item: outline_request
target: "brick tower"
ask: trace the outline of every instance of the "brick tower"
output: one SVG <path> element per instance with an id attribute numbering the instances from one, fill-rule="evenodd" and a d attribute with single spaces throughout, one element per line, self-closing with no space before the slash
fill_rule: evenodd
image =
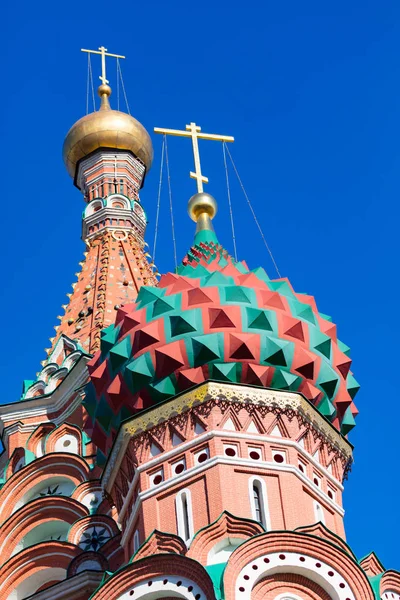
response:
<path id="1" fill-rule="evenodd" d="M 344 537 L 342 488 L 352 462 L 352 447 L 347 438 L 358 413 L 353 401 L 359 387 L 352 374 L 349 348 L 338 339 L 335 324 L 319 311 L 313 296 L 296 293 L 287 279 L 271 280 L 262 267 L 250 271 L 245 262 L 236 262 L 219 243 L 212 225 L 217 203 L 208 193 L 198 192 L 189 202 L 189 214 L 197 224 L 194 242 L 176 272 L 163 275 L 158 283 L 143 247 L 146 219 L 138 194 L 153 158 L 150 138 L 141 125 L 129 115 L 110 109 L 110 91 L 103 74 L 100 109 L 77 122 L 68 133 L 64 147 L 64 163 L 87 202 L 83 217 L 84 262 L 38 380 L 25 382 L 22 401 L 0 407 L 2 437 L 5 449 L 0 458 L 0 600 L 172 600 L 400 600 L 400 573 L 386 570 L 373 553 L 358 561 Z M 198 160 L 195 178 L 204 183 Z"/>

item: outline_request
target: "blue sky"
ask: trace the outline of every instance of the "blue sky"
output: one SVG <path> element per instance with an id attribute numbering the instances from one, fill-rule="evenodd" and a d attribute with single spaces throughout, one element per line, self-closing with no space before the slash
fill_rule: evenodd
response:
<path id="1" fill-rule="evenodd" d="M 398 545 L 400 534 L 398 443 L 398 320 L 397 316 L 398 232 L 400 177 L 400 3 L 393 1 L 346 1 L 218 2 L 207 0 L 194 4 L 183 2 L 70 2 L 9 3 L 2 50 L 8 56 L 3 73 L 3 114 L 1 164 L 6 166 L 2 179 L 2 282 L 0 291 L 2 403 L 14 401 L 20 397 L 22 380 L 34 377 L 49 341 L 84 251 L 80 240 L 83 200 L 66 173 L 60 155 L 65 132 L 86 110 L 86 57 L 79 50 L 104 45 L 111 51 L 128 56 L 122 67 L 131 111 L 151 132 L 153 127 L 183 128 L 194 120 L 206 131 L 236 136 L 231 151 L 282 275 L 288 276 L 296 291 L 315 295 L 320 311 L 332 315 L 341 339 L 352 348 L 354 374 L 362 386 L 356 402 L 361 414 L 350 440 L 355 446 L 355 463 L 344 494 L 348 541 L 359 558 L 374 549 L 386 568 L 400 568 Z M 196 189 L 187 174 L 193 168 L 189 140 L 169 139 L 169 150 L 178 257 L 182 257 L 192 240 L 193 227 L 186 214 L 186 202 Z M 276 274 L 236 181 L 230 174 L 238 253 L 251 267 L 264 266 L 272 278 Z M 221 242 L 232 249 L 221 145 L 214 142 L 201 142 L 203 170 L 210 180 L 207 189 L 218 199 L 220 209 L 215 224 Z M 150 220 L 147 237 L 152 248 L 162 138 L 154 135 L 155 159 L 141 196 Z M 156 262 L 161 273 L 174 268 L 167 193 L 164 185 Z M 110 65 L 110 84 L 115 86 L 115 63 Z M 92 60 L 97 78 L 100 61 Z"/>

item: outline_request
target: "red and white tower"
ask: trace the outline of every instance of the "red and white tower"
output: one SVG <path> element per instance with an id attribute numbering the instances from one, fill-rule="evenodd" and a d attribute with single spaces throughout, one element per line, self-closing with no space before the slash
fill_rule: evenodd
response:
<path id="1" fill-rule="evenodd" d="M 217 208 L 213 197 L 204 193 L 197 138 L 233 141 L 223 136 L 204 134 L 193 122 L 186 131 L 162 130 L 170 134 L 192 136 L 198 192 L 189 202 L 189 214 L 196 223 L 195 241 L 178 268 L 157 281 L 145 250 L 146 218 L 138 195 L 152 161 L 152 145 L 146 130 L 131 116 L 111 109 L 104 67 L 106 49 L 100 48 L 103 60 L 100 110 L 84 117 L 72 127 L 63 146 L 66 167 L 84 196 L 83 235 L 87 253 L 48 356 L 36 381 L 25 382 L 22 401 L 0 407 L 0 420 L 5 451 L 0 458 L 0 600 L 279 600 L 400 600 L 400 572 L 386 571 L 374 553 L 358 561 L 345 538 L 342 490 L 352 462 L 352 446 L 347 438 L 358 413 L 353 401 L 359 387 L 352 374 L 349 348 L 338 339 L 336 327 L 328 316 L 319 313 L 314 297 L 296 292 L 286 278 L 271 280 L 262 268 L 250 270 L 244 262 L 236 262 L 219 243 L 211 223 Z"/>

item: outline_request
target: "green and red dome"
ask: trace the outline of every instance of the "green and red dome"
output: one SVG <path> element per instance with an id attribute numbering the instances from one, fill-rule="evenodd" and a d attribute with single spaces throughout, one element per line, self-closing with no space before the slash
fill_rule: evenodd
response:
<path id="1" fill-rule="evenodd" d="M 217 241 L 214 234 L 206 235 L 202 232 L 177 271 L 162 276 L 158 287 L 142 286 L 136 303 L 119 308 L 115 324 L 102 331 L 101 348 L 89 364 L 92 385 L 88 391 L 85 403 L 90 419 L 88 433 L 104 454 L 111 445 L 121 420 L 180 393 L 209 379 L 300 392 L 344 435 L 354 426 L 357 412 L 353 399 L 359 387 L 350 370 L 349 348 L 337 340 L 336 327 L 328 317 L 319 313 L 313 296 L 295 293 L 287 279 L 270 280 L 262 268 L 250 271 L 243 262 L 235 262 Z"/>

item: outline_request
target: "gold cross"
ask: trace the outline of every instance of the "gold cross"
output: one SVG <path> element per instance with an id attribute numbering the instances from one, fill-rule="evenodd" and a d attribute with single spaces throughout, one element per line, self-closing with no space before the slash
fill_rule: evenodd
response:
<path id="1" fill-rule="evenodd" d="M 190 172 L 190 177 L 196 180 L 197 184 L 197 189 L 199 193 L 203 192 L 203 183 L 208 183 L 208 178 L 202 175 L 201 171 L 200 158 L 198 143 L 198 139 L 203 139 L 220 141 L 225 142 L 233 142 L 234 138 L 230 136 L 224 136 L 212 134 L 201 133 L 201 128 L 192 122 L 190 125 L 186 125 L 186 131 L 168 129 L 154 128 L 154 132 L 159 134 L 179 136 L 186 137 L 190 137 L 192 140 L 193 151 L 195 168 L 195 172 Z"/>
<path id="2" fill-rule="evenodd" d="M 106 48 L 102 45 L 98 50 L 98 51 L 93 50 L 81 49 L 82 52 L 85 52 L 91 54 L 100 54 L 102 59 L 102 75 L 98 77 L 102 82 L 103 85 L 108 84 L 109 82 L 106 78 L 106 63 L 105 58 L 106 56 L 118 58 L 116 59 L 125 59 L 125 56 L 124 56 L 108 53 Z"/>

